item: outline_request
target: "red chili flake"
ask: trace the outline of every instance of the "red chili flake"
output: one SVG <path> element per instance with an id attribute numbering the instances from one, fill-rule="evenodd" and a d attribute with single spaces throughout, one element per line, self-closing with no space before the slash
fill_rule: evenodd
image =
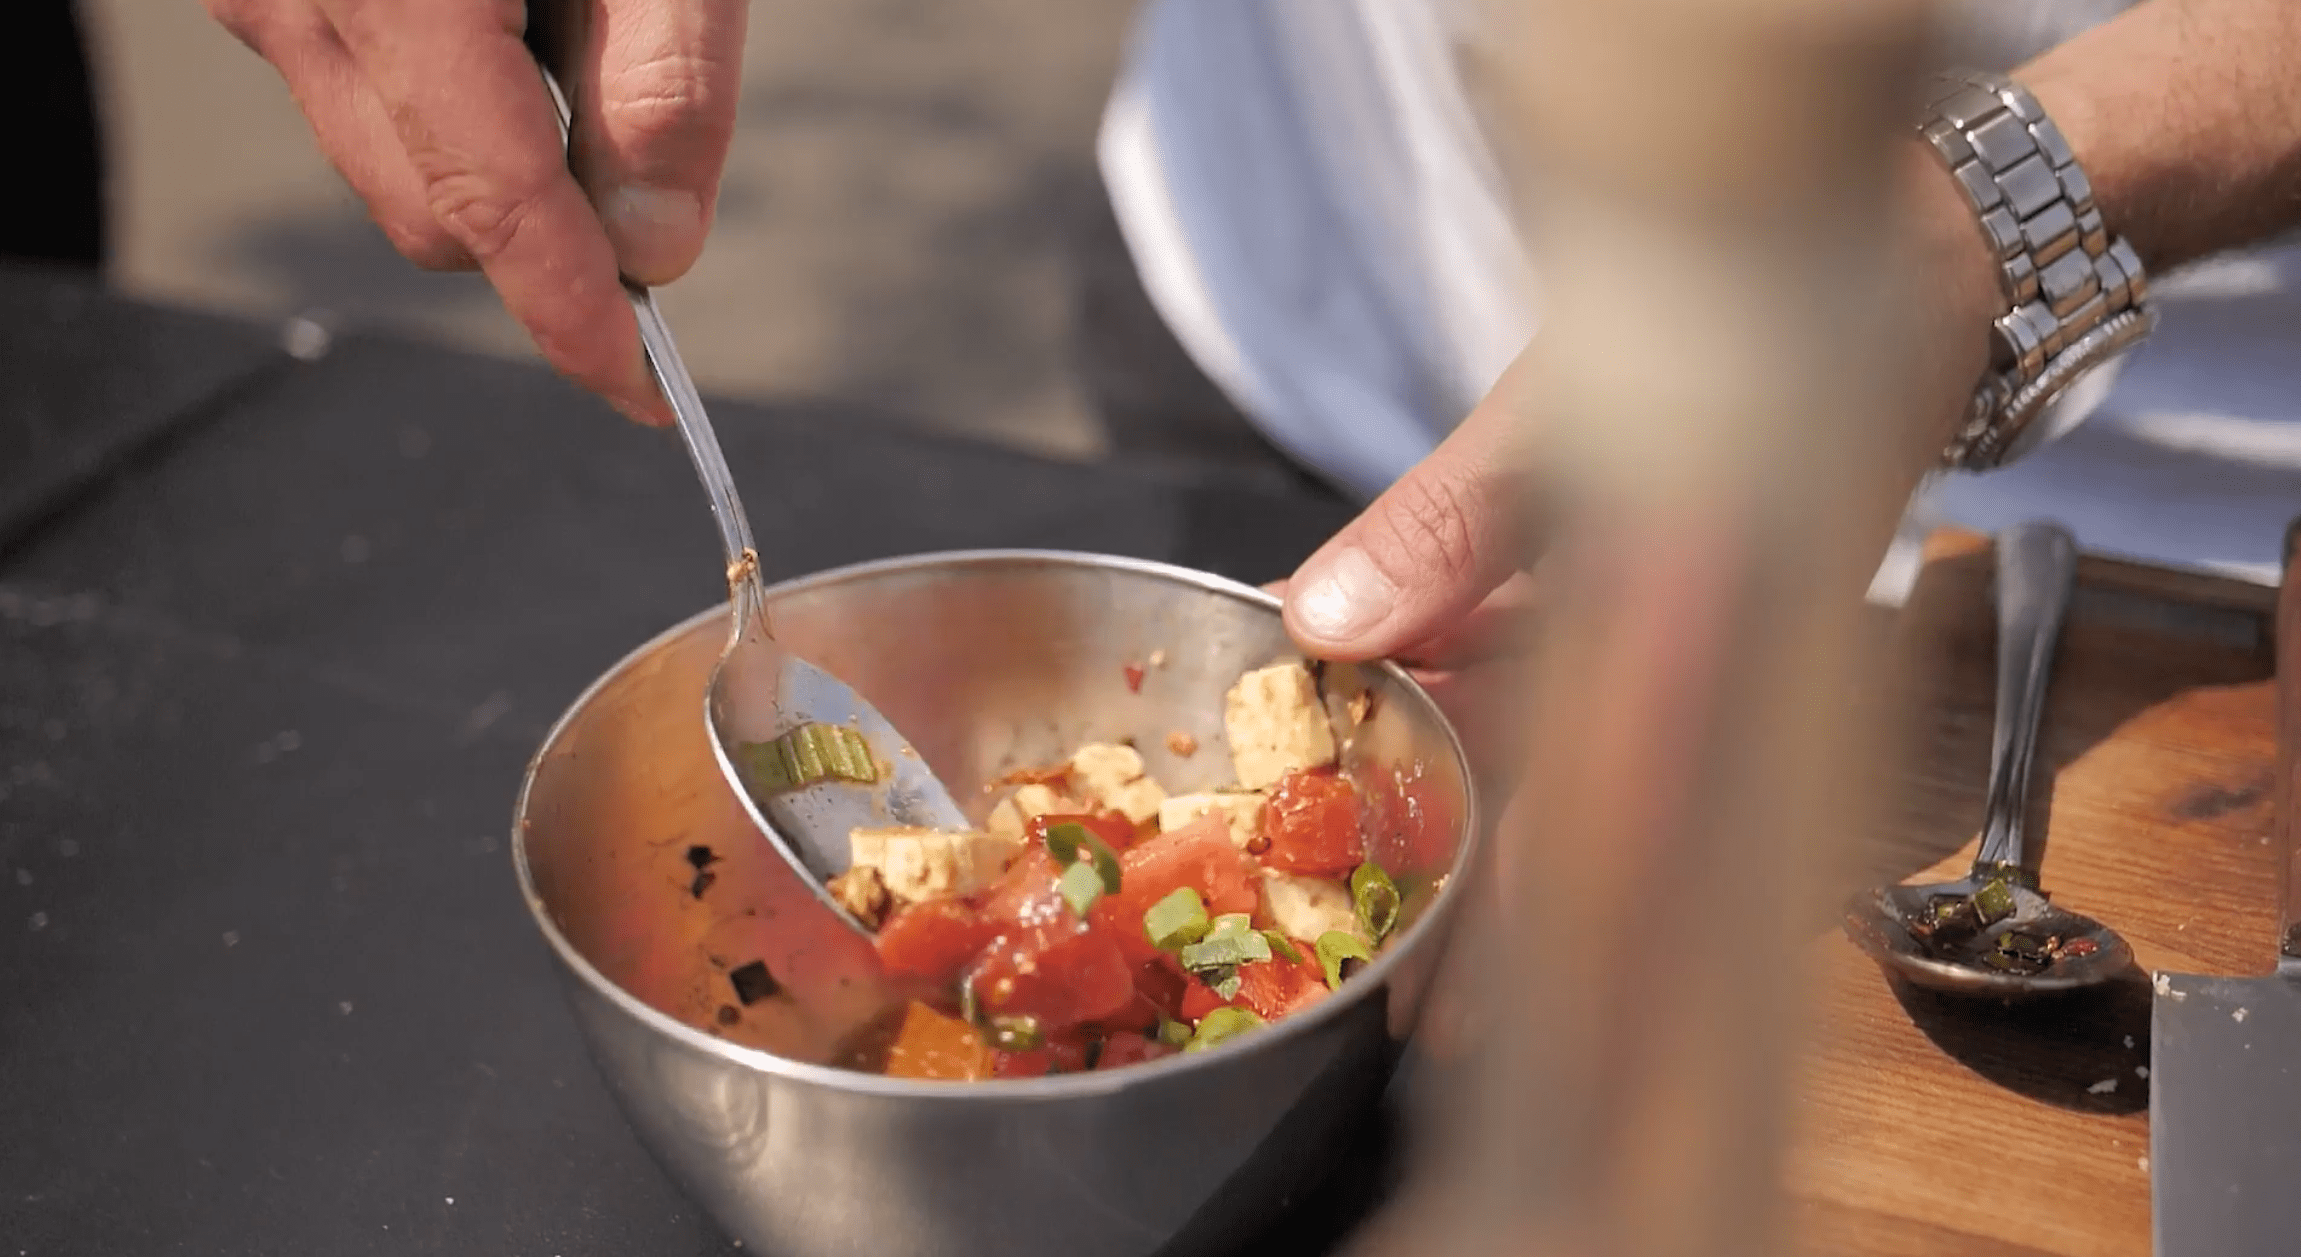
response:
<path id="1" fill-rule="evenodd" d="M 1125 681 L 1130 692 L 1139 695 L 1145 674 L 1145 669 L 1140 664 L 1130 663 L 1124 666 Z"/>

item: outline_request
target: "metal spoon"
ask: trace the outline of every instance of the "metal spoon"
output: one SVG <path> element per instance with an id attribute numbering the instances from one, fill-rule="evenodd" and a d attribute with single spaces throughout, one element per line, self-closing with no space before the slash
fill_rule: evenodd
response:
<path id="1" fill-rule="evenodd" d="M 2056 525 L 2036 521 L 2011 528 L 1997 538 L 1998 680 L 1985 835 L 1970 874 L 1962 880 L 1924 885 L 1893 885 L 1862 892 L 1849 903 L 1843 927 L 1851 939 L 1886 969 L 1919 986 L 1954 993 L 2012 999 L 2077 989 L 2099 983 L 2133 963 L 2129 946 L 2114 930 L 2049 902 L 2024 862 L 2024 816 L 2037 735 L 2054 653 L 2076 570 L 2076 545 L 2068 533 Z"/>
<path id="2" fill-rule="evenodd" d="M 701 400 L 649 289 L 624 278 L 647 358 L 706 491 L 726 555 L 731 617 L 731 635 L 711 678 L 704 710 L 719 766 L 770 844 L 813 886 L 819 899 L 860 932 L 871 932 L 824 889 L 824 883 L 849 868 L 849 833 L 857 827 L 905 825 L 962 830 L 970 825 L 951 794 L 890 722 L 846 684 L 783 648 L 774 638 L 747 516 Z M 777 738 L 811 724 L 854 729 L 870 750 L 878 780 L 867 785 L 831 776 L 799 789 L 761 789 L 746 770 Z M 563 143 L 571 133 L 570 101 L 548 68 L 542 74 L 559 116 Z"/>

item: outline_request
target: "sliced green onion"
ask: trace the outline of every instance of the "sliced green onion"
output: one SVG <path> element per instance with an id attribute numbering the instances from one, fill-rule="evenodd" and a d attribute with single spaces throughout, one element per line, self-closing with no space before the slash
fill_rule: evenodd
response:
<path id="1" fill-rule="evenodd" d="M 1195 1032 L 1182 1050 L 1189 1052 L 1206 1050 L 1263 1025 L 1262 1018 L 1250 1010 L 1236 1007 L 1223 1007 L 1209 1012 L 1200 1022 Z"/>
<path id="2" fill-rule="evenodd" d="M 1089 861 L 1100 879 L 1105 892 L 1115 894 L 1121 889 L 1121 872 L 1117 857 L 1110 847 L 1077 822 L 1065 822 L 1047 827 L 1045 839 L 1047 848 L 1060 864 L 1070 865 Z"/>
<path id="3" fill-rule="evenodd" d="M 1162 950 L 1173 951 L 1202 940 L 1211 929 L 1211 923 L 1202 900 L 1195 889 L 1185 886 L 1172 891 L 1144 913 L 1143 924 L 1147 940 Z"/>
<path id="4" fill-rule="evenodd" d="M 1363 940 L 1352 934 L 1341 931 L 1326 931 L 1316 942 L 1315 949 L 1329 987 L 1338 988 L 1346 976 L 1343 970 L 1345 961 L 1372 962 L 1372 953 Z"/>
<path id="5" fill-rule="evenodd" d="M 1043 1045 L 1044 1037 L 1038 1019 L 1030 1016 L 992 1017 L 989 1024 L 991 1045 L 1000 1051 L 1017 1052 L 1033 1050 Z"/>
<path id="6" fill-rule="evenodd" d="M 1232 968 L 1238 965 L 1272 959 L 1272 949 L 1267 938 L 1250 928 L 1248 917 L 1243 914 L 1228 914 L 1215 920 L 1213 929 L 1202 941 L 1184 946 L 1178 957 L 1186 970 L 1201 973 Z"/>
<path id="7" fill-rule="evenodd" d="M 1396 924 L 1400 905 L 1400 899 L 1396 886 L 1380 866 L 1370 861 L 1359 866 L 1352 873 L 1349 883 L 1356 914 L 1369 940 L 1375 943 L 1381 942 Z"/>
<path id="8" fill-rule="evenodd" d="M 744 773 L 755 794 L 772 795 L 805 788 L 831 778 L 866 785 L 879 781 L 878 765 L 860 731 L 847 726 L 813 722 L 796 727 L 770 741 L 740 744 L 738 753 Z"/>
<path id="9" fill-rule="evenodd" d="M 1973 896 L 1973 901 L 1984 925 L 1990 925 L 2012 914 L 2016 906 L 2015 896 L 2008 882 L 2001 878 L 1986 882 Z"/>
<path id="10" fill-rule="evenodd" d="M 1208 980 L 1209 987 L 1218 997 L 1226 1001 L 1236 997 L 1242 986 L 1242 980 L 1235 967 L 1226 967 L 1216 972 L 1217 975 Z"/>
<path id="11" fill-rule="evenodd" d="M 1192 1037 L 1192 1029 L 1188 1024 L 1168 1018 L 1162 1014 L 1156 1035 L 1158 1041 L 1171 1047 L 1180 1048 L 1186 1045 Z"/>
<path id="12" fill-rule="evenodd" d="M 1078 916 L 1084 917 L 1103 893 L 1104 881 L 1091 862 L 1082 860 L 1071 864 L 1059 878 L 1057 888 Z"/>
<path id="13" fill-rule="evenodd" d="M 1303 958 L 1300 952 L 1281 931 L 1274 929 L 1267 929 L 1259 932 L 1275 953 L 1290 963 L 1299 964 Z"/>

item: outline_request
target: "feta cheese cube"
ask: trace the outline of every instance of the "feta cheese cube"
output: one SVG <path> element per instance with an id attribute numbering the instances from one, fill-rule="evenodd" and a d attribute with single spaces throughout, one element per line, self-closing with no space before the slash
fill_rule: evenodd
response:
<path id="1" fill-rule="evenodd" d="M 1075 752 L 1070 762 L 1072 782 L 1084 798 L 1099 807 L 1121 813 L 1137 824 L 1156 816 L 1166 793 L 1156 780 L 1147 776 L 1141 756 L 1133 748 L 1114 744 L 1088 744 Z"/>
<path id="2" fill-rule="evenodd" d="M 974 831 L 945 831 L 914 827 L 855 829 L 850 834 L 851 868 L 873 868 L 894 900 L 906 904 L 940 896 L 973 893 L 995 883 L 1022 850 L 1021 838 Z"/>
<path id="3" fill-rule="evenodd" d="M 1227 823 L 1233 843 L 1243 849 L 1248 847 L 1259 833 L 1261 813 L 1266 797 L 1260 792 L 1220 791 L 1171 796 L 1161 802 L 1158 811 L 1161 830 L 1171 832 L 1210 812 L 1221 814 Z"/>
<path id="4" fill-rule="evenodd" d="M 1365 934 L 1356 917 L 1348 885 L 1340 880 L 1294 875 L 1267 868 L 1261 871 L 1260 899 L 1263 915 L 1274 927 L 1289 937 L 1313 943 L 1327 931 L 1341 931 L 1365 941 Z"/>
<path id="5" fill-rule="evenodd" d="M 1026 825 L 1030 819 L 1039 815 L 1078 812 L 1083 806 L 1044 784 L 1028 783 L 1015 788 L 1014 792 L 994 806 L 986 821 L 986 829 L 992 834 L 1021 843 L 1025 838 Z"/>
<path id="6" fill-rule="evenodd" d="M 1336 747 L 1326 713 L 1308 668 L 1297 661 L 1245 673 L 1226 696 L 1225 726 L 1239 785 L 1250 791 L 1274 785 L 1288 771 L 1328 764 L 1336 758 Z"/>

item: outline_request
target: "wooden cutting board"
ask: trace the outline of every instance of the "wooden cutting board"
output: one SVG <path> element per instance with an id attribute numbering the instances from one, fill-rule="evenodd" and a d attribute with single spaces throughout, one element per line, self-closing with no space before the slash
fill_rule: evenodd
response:
<path id="1" fill-rule="evenodd" d="M 1814 942 L 1809 958 L 1823 995 L 1800 1100 L 1788 1183 L 1805 1252 L 1862 1257 L 2145 1257 L 2151 1251 L 2147 1106 L 2151 971 L 2265 974 L 2272 966 L 2277 891 L 2269 844 L 2274 730 L 2269 589 L 2088 559 L 2083 564 L 2050 690 L 2032 810 L 2044 823 L 2044 884 L 2059 902 L 2112 924 L 2133 943 L 2140 971 L 2105 991 L 2017 1008 L 1951 999 L 1896 986 L 1834 929 Z M 1895 800 L 1861 854 L 1872 881 L 1959 876 L 1975 856 L 1993 715 L 1994 635 L 1988 543 L 1968 535 L 1938 535 L 1913 596 L 1890 630 L 1896 679 L 1915 694 Z M 1999 1155 L 1997 1132 L 2038 1153 L 2024 1159 Z"/>

